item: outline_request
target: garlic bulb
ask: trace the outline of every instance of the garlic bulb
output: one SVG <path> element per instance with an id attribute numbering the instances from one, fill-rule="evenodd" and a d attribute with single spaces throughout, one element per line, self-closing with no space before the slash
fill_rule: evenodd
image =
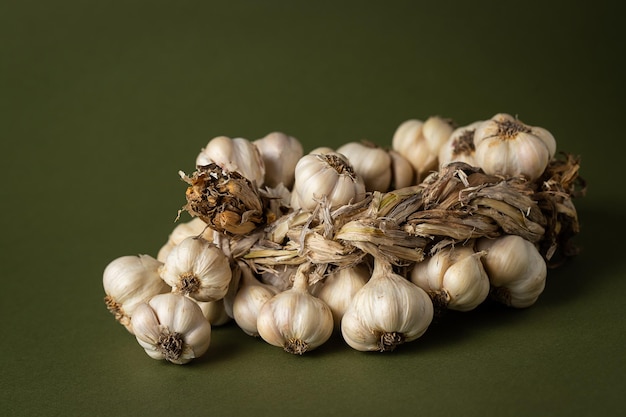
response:
<path id="1" fill-rule="evenodd" d="M 295 169 L 295 182 L 291 198 L 291 206 L 295 209 L 302 209 L 306 211 L 313 211 L 324 198 L 330 207 L 334 209 L 347 204 L 361 201 L 365 196 L 365 185 L 361 177 L 357 175 L 353 168 L 343 155 L 334 152 L 326 154 L 306 154 L 298 162 Z"/>
<path id="2" fill-rule="evenodd" d="M 198 217 L 195 217 L 188 221 L 177 225 L 170 234 L 167 241 L 158 251 L 157 258 L 160 262 L 164 262 L 172 248 L 188 237 L 197 236 L 201 236 L 208 241 L 212 241 L 214 231 L 208 227 L 208 225 Z"/>
<path id="3" fill-rule="evenodd" d="M 232 276 L 229 260 L 221 249 L 201 237 L 188 237 L 171 250 L 159 272 L 164 281 L 172 287 L 172 291 L 187 295 L 198 301 L 212 301 L 221 299 L 225 296 Z"/>
<path id="4" fill-rule="evenodd" d="M 354 266 L 340 269 L 327 276 L 319 286 L 315 288 L 314 295 L 326 303 L 330 308 L 333 315 L 334 325 L 336 329 L 340 329 L 340 323 L 343 316 L 354 296 L 365 284 L 370 279 L 370 272 L 368 267 L 362 263 Z"/>
<path id="5" fill-rule="evenodd" d="M 214 163 L 227 172 L 237 172 L 258 186 L 263 185 L 265 173 L 265 168 L 263 159 L 259 151 L 255 145 L 247 139 L 241 138 L 232 138 L 225 136 L 219 136 L 210 140 L 204 149 L 202 149 L 196 159 L 196 166 L 205 166 Z"/>
<path id="6" fill-rule="evenodd" d="M 262 306 L 270 299 L 280 291 L 271 285 L 264 284 L 254 277 L 253 273 L 247 265 L 240 263 L 242 278 L 241 282 L 233 303 L 233 317 L 238 326 L 247 334 L 251 336 L 259 336 L 257 325 L 257 319 Z"/>
<path id="7" fill-rule="evenodd" d="M 162 263 L 147 254 L 137 256 L 123 256 L 113 260 L 105 268 L 103 274 L 103 285 L 105 293 L 105 303 L 109 311 L 114 314 L 117 321 L 126 327 L 129 332 L 133 333 L 131 319 L 137 305 L 145 302 L 155 295 L 172 291 L 170 287 L 160 277 L 158 271 Z"/>
<path id="8" fill-rule="evenodd" d="M 509 306 L 519 308 L 529 307 L 535 303 L 545 287 L 547 272 L 546 262 L 534 244 L 518 235 L 504 235 L 494 239 L 482 238 L 477 241 L 477 249 L 488 252 L 482 259 L 484 265 L 492 287 L 492 296 L 497 300 Z"/>
<path id="9" fill-rule="evenodd" d="M 301 354 L 315 349 L 327 341 L 333 333 L 333 318 L 331 310 L 323 301 L 308 292 L 308 278 L 302 267 L 297 270 L 293 285 L 290 289 L 277 294 L 264 304 L 258 314 L 257 325 L 258 332 L 262 339 L 272 345 L 282 347 L 286 352 L 294 354 Z"/>
<path id="10" fill-rule="evenodd" d="M 460 127 L 454 130 L 446 142 L 441 146 L 439 153 L 439 169 L 451 162 L 464 162 L 472 166 L 476 166 L 474 155 L 475 154 L 474 135 L 476 128 L 484 121 L 477 121 L 466 126 Z"/>
<path id="11" fill-rule="evenodd" d="M 474 134 L 475 156 L 476 164 L 488 174 L 496 174 L 510 176 L 522 176 L 533 182 L 542 175 L 556 151 L 556 142 L 552 134 L 544 128 L 526 125 L 509 114 L 500 113 L 485 121 L 477 127 Z"/>
<path id="12" fill-rule="evenodd" d="M 352 166 L 357 175 L 363 179 L 367 191 L 379 191 L 383 192 L 388 191 L 392 180 L 391 161 L 390 155 L 383 149 L 369 142 L 349 142 L 339 147 L 336 152 L 344 155 Z"/>
<path id="13" fill-rule="evenodd" d="M 272 132 L 262 138 L 252 142 L 258 149 L 263 160 L 265 168 L 264 184 L 270 187 L 275 187 L 281 183 L 288 188 L 293 187 L 295 167 L 298 161 L 303 155 L 303 148 L 300 142 L 296 138 L 287 135 L 281 132 Z"/>
<path id="14" fill-rule="evenodd" d="M 468 311 L 474 309 L 486 299 L 489 293 L 490 283 L 480 259 L 486 252 L 474 252 L 473 248 L 469 246 L 444 247 L 423 261 L 415 264 L 411 271 L 410 279 L 415 284 L 426 291 L 432 298 L 436 308 L 463 311 Z"/>
<path id="15" fill-rule="evenodd" d="M 434 310 L 432 301 L 426 292 L 405 278 L 393 272 L 391 265 L 381 260 L 375 259 L 374 270 L 369 280 L 355 295 L 344 315 L 341 322 L 341 330 L 344 340 L 353 348 L 360 351 L 392 351 L 400 344 L 412 341 L 420 337 L 427 329 L 433 318 Z"/>
<path id="16" fill-rule="evenodd" d="M 437 116 L 431 116 L 425 122 L 417 119 L 411 119 L 404 122 L 398 127 L 394 133 L 392 141 L 392 148 L 406 158 L 412 165 L 417 175 L 417 182 L 421 181 L 428 172 L 437 168 L 438 158 L 439 152 L 441 147 L 449 137 L 453 130 L 452 124 L 447 120 Z"/>
<path id="17" fill-rule="evenodd" d="M 211 325 L 207 320 L 196 302 L 182 295 L 173 293 L 155 295 L 147 303 L 143 303 L 138 306 L 132 319 L 137 341 L 145 350 L 150 357 L 159 360 L 165 360 L 177 364 L 184 364 L 204 354 L 208 349 L 211 339 Z"/>
<path id="18" fill-rule="evenodd" d="M 221 299 L 213 301 L 208 301 L 206 302 L 194 300 L 190 298 L 198 304 L 202 311 L 205 317 L 209 322 L 213 326 L 220 326 L 230 322 L 231 318 L 227 313 L 224 303 L 224 299 Z"/>

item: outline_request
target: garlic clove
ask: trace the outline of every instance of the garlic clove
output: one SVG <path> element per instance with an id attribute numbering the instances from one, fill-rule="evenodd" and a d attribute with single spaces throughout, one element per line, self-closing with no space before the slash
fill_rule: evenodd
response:
<path id="1" fill-rule="evenodd" d="M 232 276 L 229 260 L 223 252 L 214 244 L 200 237 L 188 237 L 172 249 L 159 271 L 162 278 L 172 287 L 172 291 L 189 296 L 198 301 L 213 301 L 221 299 L 226 295 Z"/>
<path id="2" fill-rule="evenodd" d="M 286 352 L 300 355 L 317 348 L 327 341 L 333 333 L 333 318 L 331 310 L 323 301 L 308 292 L 308 279 L 301 266 L 296 274 L 293 285 L 290 289 L 277 294 L 265 303 L 259 312 L 257 323 L 258 332 L 262 339 L 274 346 L 282 347 Z"/>
<path id="3" fill-rule="evenodd" d="M 286 187 L 289 189 L 293 186 L 295 167 L 298 161 L 303 155 L 303 148 L 301 143 L 295 138 L 280 132 L 272 132 L 262 138 L 252 142 L 259 151 L 265 167 L 265 171 L 264 184 L 270 187 L 275 187 L 282 183 Z"/>
<path id="4" fill-rule="evenodd" d="M 369 268 L 363 264 L 353 266 L 337 270 L 326 277 L 313 293 L 317 297 L 326 303 L 330 308 L 333 315 L 334 325 L 335 329 L 340 329 L 340 325 L 341 319 L 355 295 L 365 284 L 369 280 L 370 276 Z"/>
<path id="5" fill-rule="evenodd" d="M 482 260 L 492 287 L 491 294 L 498 301 L 509 306 L 519 308 L 525 308 L 535 304 L 545 287 L 547 272 L 547 265 L 543 257 L 533 243 L 517 235 L 504 235 L 494 239 L 482 238 L 477 241 L 477 249 L 487 252 Z"/>
<path id="6" fill-rule="evenodd" d="M 482 304 L 489 294 L 490 284 L 488 277 L 481 262 L 480 257 L 484 256 L 485 252 L 477 252 L 458 261 L 448 268 L 444 276 L 443 282 L 443 286 L 449 297 L 448 308 L 452 310 L 463 311 L 470 311 Z"/>
<path id="7" fill-rule="evenodd" d="M 247 265 L 240 263 L 240 268 L 242 272 L 242 281 L 233 302 L 233 317 L 238 326 L 247 334 L 254 337 L 259 336 L 257 325 L 257 320 L 262 306 L 275 295 L 279 292 L 277 288 L 260 282 L 254 275 Z"/>
<path id="8" fill-rule="evenodd" d="M 426 330 L 432 321 L 434 312 L 432 301 L 426 292 L 405 278 L 393 272 L 390 264 L 377 259 L 374 265 L 374 270 L 370 279 L 355 295 L 341 321 L 341 332 L 346 343 L 356 350 L 365 351 L 391 351 L 401 344 L 412 341 L 420 337 Z"/>
<path id="9" fill-rule="evenodd" d="M 133 333 L 131 318 L 137 305 L 145 302 L 155 295 L 172 291 L 170 286 L 160 278 L 158 271 L 163 263 L 148 255 L 139 255 L 137 256 L 123 256 L 115 259 L 106 266 L 103 273 L 103 285 L 105 293 L 105 303 L 109 311 L 114 314 L 117 321 L 126 327 L 129 332 Z"/>
<path id="10" fill-rule="evenodd" d="M 443 118 L 439 116 L 432 116 L 427 118 L 422 127 L 422 133 L 431 155 L 438 155 L 441 148 L 448 139 L 454 130 L 451 120 Z"/>
<path id="11" fill-rule="evenodd" d="M 204 302 L 191 299 L 199 305 L 205 317 L 209 322 L 213 326 L 221 326 L 231 321 L 231 317 L 227 313 L 224 303 L 224 299 L 217 300 Z"/>
<path id="12" fill-rule="evenodd" d="M 390 189 L 395 190 L 415 185 L 416 174 L 414 168 L 408 160 L 398 152 L 390 149 L 388 152 L 391 159 L 392 179 Z"/>
<path id="13" fill-rule="evenodd" d="M 132 319 L 136 338 L 139 343 L 150 357 L 159 360 L 165 360 L 177 364 L 185 364 L 195 358 L 202 356 L 208 349 L 211 339 L 211 325 L 206 319 L 200 307 L 192 300 L 182 295 L 173 293 L 167 293 L 152 297 L 147 303 L 143 303 L 138 306 Z"/>

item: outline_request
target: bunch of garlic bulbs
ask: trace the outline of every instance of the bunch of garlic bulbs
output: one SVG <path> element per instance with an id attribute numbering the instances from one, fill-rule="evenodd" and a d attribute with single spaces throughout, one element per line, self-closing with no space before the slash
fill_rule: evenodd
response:
<path id="1" fill-rule="evenodd" d="M 571 197 L 582 195 L 576 158 L 557 160 L 555 138 L 545 129 L 524 123 L 508 114 L 500 114 L 459 127 L 450 120 L 438 116 L 405 121 L 397 128 L 387 148 L 365 141 L 350 141 L 337 148 L 319 147 L 305 154 L 302 144 L 294 137 L 277 131 L 255 140 L 217 136 L 199 151 L 193 174 L 178 173 L 187 185 L 185 206 L 178 212 L 191 215 L 191 219 L 175 226 L 156 255 L 123 256 L 109 263 L 103 273 L 106 306 L 152 358 L 183 365 L 209 351 L 212 328 L 232 322 L 247 334 L 300 356 L 321 346 L 335 334 L 353 348 L 362 351 L 389 351 L 420 338 L 432 323 L 434 317 L 449 309 L 467 313 L 490 299 L 518 309 L 532 306 L 545 288 L 549 262 L 561 249 L 567 256 L 572 254 L 570 241 L 579 228 Z"/>

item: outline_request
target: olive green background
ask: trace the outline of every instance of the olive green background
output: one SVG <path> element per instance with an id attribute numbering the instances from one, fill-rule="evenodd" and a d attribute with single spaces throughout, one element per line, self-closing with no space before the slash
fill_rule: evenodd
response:
<path id="1" fill-rule="evenodd" d="M 4 416 L 159 416 L 163 415 L 436 416 L 623 416 L 626 385 L 625 324 L 626 267 L 621 243 L 624 233 L 623 153 L 624 41 L 616 2 L 470 1 L 305 2 L 301 1 L 6 1 L 0 1 L 1 258 L 0 414 Z M 184 203 L 184 185 L 177 170 L 192 171 L 196 153 L 217 134 L 255 139 L 277 129 L 299 138 L 307 149 L 365 139 L 387 146 L 396 127 L 406 119 L 442 115 L 464 125 L 502 112 L 517 115 L 522 121 L 549 129 L 556 136 L 559 150 L 582 156 L 581 175 L 590 183 L 586 197 L 576 200 L 583 230 L 576 239 L 582 254 L 558 269 L 549 271 L 547 288 L 534 307 L 517 311 L 488 303 L 469 313 L 446 315 L 421 338 L 388 354 L 356 352 L 336 335 L 318 350 L 297 357 L 246 335 L 233 325 L 213 329 L 212 345 L 204 358 L 182 367 L 150 359 L 127 331 L 116 323 L 103 304 L 102 272 L 107 263 L 121 255 L 156 253 L 172 229 L 177 211 Z"/>

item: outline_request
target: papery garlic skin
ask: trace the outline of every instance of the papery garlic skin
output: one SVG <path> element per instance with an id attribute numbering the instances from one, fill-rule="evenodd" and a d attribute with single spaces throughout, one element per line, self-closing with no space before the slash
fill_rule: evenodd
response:
<path id="1" fill-rule="evenodd" d="M 521 308 L 529 307 L 535 303 L 545 288 L 547 273 L 547 263 L 533 243 L 517 235 L 504 235 L 494 239 L 482 238 L 477 241 L 477 249 L 487 253 L 482 259 L 486 271 L 492 287 L 491 295 L 500 302 L 512 307 Z"/>
<path id="2" fill-rule="evenodd" d="M 203 355 L 207 351 L 211 341 L 211 325 L 204 315 L 199 305 L 191 299 L 179 294 L 168 293 L 157 295 L 150 299 L 148 303 L 143 303 L 138 306 L 132 319 L 136 338 L 139 343 L 150 357 L 159 360 L 165 360 L 177 364 L 184 364 Z"/>
<path id="3" fill-rule="evenodd" d="M 460 311 L 468 311 L 472 310 L 482 303 L 488 296 L 490 288 L 490 282 L 480 259 L 486 252 L 475 252 L 471 246 L 459 246 L 457 247 L 445 247 L 423 261 L 415 264 L 411 271 L 410 278 L 412 282 L 427 292 L 432 298 L 436 308 Z"/>
<path id="4" fill-rule="evenodd" d="M 399 345 L 416 339 L 423 335 L 432 321 L 434 313 L 433 303 L 426 292 L 405 278 L 392 272 L 391 266 L 381 260 L 376 260 L 371 278 L 355 295 L 341 321 L 341 332 L 344 339 L 349 346 L 360 351 L 392 351 Z"/>
<path id="5" fill-rule="evenodd" d="M 520 176 L 532 181 L 540 177 L 545 170 L 549 162 L 554 156 L 556 149 L 556 142 L 554 136 L 544 128 L 527 125 L 507 113 L 499 113 L 479 125 L 475 130 L 474 137 L 475 153 L 474 157 L 477 165 L 490 175 Z"/>
<path id="6" fill-rule="evenodd" d="M 365 198 L 366 191 L 363 179 L 357 175 L 347 159 L 343 155 L 334 152 L 326 154 L 306 154 L 298 162 L 295 169 L 295 182 L 291 198 L 291 206 L 295 209 L 301 209 L 307 211 L 313 211 L 324 198 L 331 209 L 335 209 L 346 204 L 358 202 Z"/>
<path id="7" fill-rule="evenodd" d="M 206 146 L 201 150 L 196 159 L 196 166 L 206 166 L 212 163 L 216 164 L 227 172 L 237 172 L 258 186 L 263 185 L 265 173 L 265 165 L 260 153 L 256 146 L 249 140 L 242 138 L 232 138 L 225 136 L 217 136 L 210 140 Z"/>
<path id="8" fill-rule="evenodd" d="M 297 139 L 282 132 L 272 132 L 262 138 L 252 142 L 258 149 L 263 160 L 265 169 L 264 184 L 270 187 L 275 187 L 282 183 L 286 187 L 289 189 L 293 186 L 295 166 L 304 153 L 302 144 Z"/>
<path id="9" fill-rule="evenodd" d="M 417 175 L 417 182 L 421 181 L 429 172 L 437 168 L 439 151 L 454 129 L 451 123 L 447 120 L 437 116 L 432 116 L 424 121 L 416 119 L 411 119 L 404 122 L 398 127 L 394 133 L 392 140 L 392 148 L 410 161 Z"/>
<path id="10" fill-rule="evenodd" d="M 308 292 L 308 278 L 300 269 L 296 274 L 293 286 L 289 289 L 274 296 L 264 304 L 258 314 L 257 327 L 260 337 L 268 343 L 275 346 L 282 347 L 286 352 L 300 355 L 317 348 L 329 339 L 333 331 L 333 316 L 331 310 L 323 301 Z"/>
<path id="11" fill-rule="evenodd" d="M 336 152 L 342 154 L 347 158 L 357 175 L 363 179 L 367 191 L 379 191 L 383 192 L 388 191 L 392 180 L 391 162 L 391 157 L 385 150 L 370 143 L 364 142 L 349 142 L 337 148 Z"/>
<path id="12" fill-rule="evenodd" d="M 198 301 L 213 301 L 221 299 L 225 296 L 232 277 L 229 260 L 222 250 L 212 243 L 200 237 L 188 237 L 171 250 L 159 272 L 164 281 L 172 287 L 172 291 L 189 296 Z"/>
<path id="13" fill-rule="evenodd" d="M 257 325 L 257 321 L 260 311 L 264 304 L 279 292 L 278 289 L 270 285 L 264 284 L 255 278 L 252 272 L 246 267 L 242 267 L 242 279 L 233 303 L 233 317 L 238 326 L 247 334 L 254 337 L 259 336 Z"/>
<path id="14" fill-rule="evenodd" d="M 316 287 L 312 293 L 326 303 L 330 308 L 333 315 L 334 325 L 335 329 L 340 329 L 340 322 L 355 294 L 363 287 L 370 277 L 370 273 L 369 269 L 366 265 L 360 264 L 354 266 L 340 269 L 327 276 L 320 285 Z"/>
<path id="15" fill-rule="evenodd" d="M 115 315 L 116 320 L 126 327 L 129 332 L 133 333 L 131 318 L 137 305 L 146 302 L 155 295 L 170 292 L 172 288 L 159 277 L 158 271 L 163 263 L 148 255 L 140 255 L 136 256 L 123 256 L 115 259 L 106 266 L 103 273 L 103 285 L 106 296 L 105 302 L 110 312 Z"/>
<path id="16" fill-rule="evenodd" d="M 476 162 L 474 156 L 475 152 L 474 135 L 477 127 L 483 123 L 483 121 L 477 121 L 468 125 L 457 128 L 453 131 L 448 139 L 441 147 L 439 153 L 439 169 L 451 162 L 464 162 L 472 166 L 476 166 Z"/>
<path id="17" fill-rule="evenodd" d="M 201 236 L 208 241 L 212 241 L 214 231 L 208 227 L 208 225 L 198 217 L 195 217 L 188 221 L 178 224 L 171 232 L 166 243 L 158 250 L 157 258 L 160 262 L 164 262 L 172 248 L 177 245 L 183 240 L 188 237 Z"/>

